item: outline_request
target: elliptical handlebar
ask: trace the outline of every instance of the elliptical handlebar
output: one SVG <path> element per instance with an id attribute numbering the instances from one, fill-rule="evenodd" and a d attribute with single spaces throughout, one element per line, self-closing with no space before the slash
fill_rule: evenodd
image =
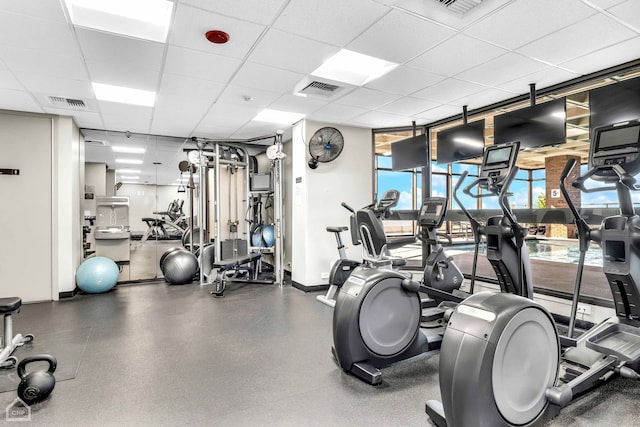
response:
<path id="1" fill-rule="evenodd" d="M 341 205 L 343 207 L 353 214 L 355 214 L 355 210 L 350 206 L 344 202 L 342 202 Z"/>
<path id="2" fill-rule="evenodd" d="M 513 213 L 508 203 L 508 190 L 514 179 L 519 170 L 518 166 L 513 166 L 506 177 L 498 195 L 498 201 L 501 208 L 503 212 L 512 225 L 519 226 L 517 219 Z"/>

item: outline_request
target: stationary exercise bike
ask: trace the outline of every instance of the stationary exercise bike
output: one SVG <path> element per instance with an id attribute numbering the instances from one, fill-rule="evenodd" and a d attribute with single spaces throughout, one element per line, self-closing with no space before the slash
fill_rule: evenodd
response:
<path id="1" fill-rule="evenodd" d="M 343 370 L 372 385 L 382 383 L 382 369 L 400 361 L 424 354 L 429 355 L 438 353 L 447 321 L 442 321 L 449 309 L 431 310 L 438 307 L 424 307 L 421 295 L 425 294 L 432 298 L 457 304 L 466 298 L 412 280 L 402 273 L 379 266 L 391 264 L 391 260 L 385 258 L 386 238 L 381 225 L 370 211 L 362 210 L 357 212 L 357 220 L 363 247 L 363 256 L 369 263 L 355 269 L 337 294 L 333 320 L 334 345 L 332 350 L 338 364 Z M 513 143 L 486 148 L 478 179 L 464 189 L 465 193 L 477 197 L 499 196 L 504 215 L 494 218 L 486 225 L 480 225 L 476 220 L 476 229 L 486 237 L 492 250 L 494 268 L 502 274 L 497 275 L 502 291 L 528 295 L 532 292 L 529 270 L 529 262 L 526 251 L 519 248 L 515 236 L 520 230 L 508 204 L 508 188 L 517 173 L 515 162 L 518 151 L 518 143 Z M 471 189 L 478 185 L 490 193 L 472 194 Z M 456 187 L 457 192 L 461 187 L 463 176 Z M 424 321 L 428 322 L 428 327 L 421 327 Z M 430 313 L 425 317 L 423 308 Z M 522 256 L 521 260 L 515 259 L 518 254 Z"/>
<path id="2" fill-rule="evenodd" d="M 423 275 L 423 279 L 422 283 L 426 286 L 434 288 L 451 293 L 455 290 L 459 289 L 463 281 L 464 277 L 462 273 L 451 257 L 447 256 L 440 242 L 437 230 L 443 224 L 447 209 L 447 199 L 442 197 L 429 197 L 424 199 L 418 217 L 418 225 L 421 231 L 419 239 L 429 246 L 430 252 L 426 260 Z"/>
<path id="3" fill-rule="evenodd" d="M 361 245 L 356 218 L 356 211 L 350 206 L 343 202 L 341 205 L 351 213 L 350 218 L 350 227 L 341 226 L 337 227 L 326 227 L 327 232 L 334 233 L 336 239 L 339 255 L 339 259 L 334 262 L 330 271 L 329 280 L 329 287 L 326 294 L 317 296 L 317 300 L 331 307 L 335 307 L 335 296 L 338 290 L 344 283 L 355 268 L 362 264 L 360 261 L 352 260 L 348 259 L 346 253 L 344 245 L 341 237 L 341 233 L 350 229 L 351 239 L 353 245 Z M 363 208 L 373 211 L 376 217 L 380 219 L 387 217 L 390 210 L 398 204 L 400 194 L 398 190 L 389 190 L 385 192 L 377 203 L 369 205 Z M 393 267 L 398 267 L 407 263 L 402 258 L 393 257 Z"/>
<path id="4" fill-rule="evenodd" d="M 426 411 L 437 426 L 529 426 L 543 424 L 576 397 L 617 376 L 640 380 L 640 235 L 640 217 L 635 213 L 630 192 L 640 190 L 634 177 L 640 172 L 640 121 L 594 128 L 589 153 L 589 170 L 571 184 L 584 192 L 617 190 L 621 214 L 604 218 L 599 228 L 591 229 L 569 197 L 565 182 L 576 162 L 570 159 L 561 175 L 560 188 L 576 221 L 580 246 L 580 256 L 575 284 L 568 336 L 559 338 L 553 318 L 545 308 L 530 300 L 518 296 L 485 292 L 472 296 L 459 305 L 451 315 L 441 348 L 440 369 L 440 385 L 442 401 L 427 401 Z M 591 240 L 597 242 L 603 250 L 603 271 L 611 289 L 616 315 L 602 322 L 574 340 L 573 335 L 585 256 Z M 609 185 L 597 187 L 586 187 L 589 178 Z"/>

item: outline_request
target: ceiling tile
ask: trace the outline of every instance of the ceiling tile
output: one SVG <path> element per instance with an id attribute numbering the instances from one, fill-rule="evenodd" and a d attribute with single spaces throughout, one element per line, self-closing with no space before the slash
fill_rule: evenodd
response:
<path id="1" fill-rule="evenodd" d="M 400 96 L 367 88 L 358 88 L 347 94 L 336 101 L 336 103 L 352 106 L 364 108 L 371 110 L 400 98 Z"/>
<path id="2" fill-rule="evenodd" d="M 205 114 L 211 106 L 214 101 L 204 98 L 196 98 L 188 99 L 183 97 L 167 95 L 158 97 L 154 109 L 153 118 L 160 117 L 171 119 L 171 115 L 176 122 L 188 121 L 193 122 L 194 126 Z"/>
<path id="3" fill-rule="evenodd" d="M 294 112 L 304 114 L 308 114 L 320 108 L 328 103 L 328 101 L 315 98 L 298 96 L 289 94 L 285 94 L 273 103 L 269 105 L 269 108 L 283 111 Z"/>
<path id="4" fill-rule="evenodd" d="M 362 108 L 337 104 L 333 103 L 323 107 L 315 111 L 307 116 L 308 119 L 331 123 L 343 123 L 351 119 L 356 116 L 366 113 L 368 110 Z"/>
<path id="5" fill-rule="evenodd" d="M 42 108 L 35 101 L 31 94 L 29 92 L 18 90 L 0 89 L 0 109 L 31 112 L 43 112 Z"/>
<path id="6" fill-rule="evenodd" d="M 89 61 L 108 62 L 119 64 L 127 64 L 128 67 L 132 67 L 148 69 L 159 71 L 161 68 L 165 45 L 161 43 L 126 37 L 108 33 L 80 28 L 76 28 L 76 33 L 85 59 Z"/>
<path id="7" fill-rule="evenodd" d="M 453 30 L 398 10 L 394 10 L 379 21 L 372 25 L 356 39 L 346 47 L 351 50 L 397 63 L 404 63 L 433 47 L 445 39 L 455 34 Z"/>
<path id="8" fill-rule="evenodd" d="M 426 120 L 426 123 L 432 122 L 450 117 L 457 115 L 462 115 L 462 111 L 460 107 L 449 105 L 443 105 L 430 110 L 428 110 L 416 115 L 416 118 L 420 118 Z"/>
<path id="9" fill-rule="evenodd" d="M 607 11 L 617 18 L 632 26 L 636 31 L 640 31 L 640 4 L 637 0 L 633 1 L 627 0 L 627 1 L 609 9 Z"/>
<path id="10" fill-rule="evenodd" d="M 412 96 L 427 100 L 443 103 L 446 103 L 467 95 L 476 93 L 486 89 L 486 87 L 469 82 L 455 79 L 447 79 L 432 86 L 414 93 Z"/>
<path id="11" fill-rule="evenodd" d="M 541 89 L 579 77 L 579 74 L 568 71 L 559 68 L 551 67 L 546 69 L 511 81 L 500 85 L 500 89 L 511 92 L 515 94 L 523 94 L 529 92 L 529 84 L 535 83 L 537 89 Z"/>
<path id="12" fill-rule="evenodd" d="M 205 11 L 178 3 L 176 10 L 173 26 L 170 32 L 169 44 L 205 51 L 213 54 L 239 58 L 244 58 L 266 28 L 264 26 Z M 211 30 L 221 30 L 229 33 L 230 39 L 226 44 L 213 44 L 206 39 L 205 34 Z"/>
<path id="13" fill-rule="evenodd" d="M 557 64 L 575 58 L 636 36 L 637 34 L 612 19 L 600 14 L 598 14 L 541 39 L 522 47 L 518 51 L 524 54 L 550 63 Z"/>
<path id="14" fill-rule="evenodd" d="M 17 75 L 25 72 L 69 79 L 88 80 L 88 78 L 81 55 L 66 57 L 57 56 L 54 52 L 6 47 L 0 47 L 0 56 L 9 69 L 11 69 Z"/>
<path id="15" fill-rule="evenodd" d="M 404 97 L 398 100 L 380 107 L 377 110 L 404 116 L 413 116 L 426 110 L 434 108 L 440 105 L 439 103 L 424 100 L 416 98 Z"/>
<path id="16" fill-rule="evenodd" d="M 516 93 L 498 89 L 490 88 L 473 94 L 464 96 L 450 102 L 449 104 L 462 106 L 467 105 L 471 109 L 476 109 L 496 102 L 505 100 L 513 97 Z"/>
<path id="17" fill-rule="evenodd" d="M 4 66 L 0 59 L 0 89 L 23 90 L 23 88 L 20 83 L 9 70 L 8 68 Z"/>
<path id="18" fill-rule="evenodd" d="M 262 38 L 257 47 L 248 58 L 250 61 L 305 74 L 309 74 L 318 67 L 330 57 L 339 51 L 337 47 L 304 38 L 277 30 L 272 29 Z"/>
<path id="19" fill-rule="evenodd" d="M 217 0 L 213 2 L 210 0 L 182 0 L 180 2 L 206 10 L 248 21 L 255 22 L 261 24 L 269 24 L 275 19 L 278 12 L 287 1 L 285 0 Z"/>
<path id="20" fill-rule="evenodd" d="M 457 30 L 460 30 L 467 27 L 513 0 L 497 0 L 485 1 L 469 10 L 462 15 L 449 9 L 444 4 L 436 5 L 432 1 L 418 0 L 401 0 L 397 6 L 402 9 L 407 10 L 415 14 Z"/>
<path id="21" fill-rule="evenodd" d="M 250 106 L 231 106 L 220 104 L 216 104 L 210 109 L 208 113 L 203 119 L 199 125 L 198 129 L 204 128 L 210 130 L 219 127 L 225 129 L 238 128 L 254 118 L 261 109 Z"/>
<path id="22" fill-rule="evenodd" d="M 53 96 L 86 100 L 95 98 L 91 85 L 87 80 L 77 80 L 60 78 L 49 76 L 44 73 L 21 72 L 19 78 L 23 85 L 32 92 Z"/>
<path id="23" fill-rule="evenodd" d="M 476 66 L 507 53 L 506 50 L 462 34 L 457 35 L 445 41 L 409 62 L 407 65 L 425 70 L 445 76 L 454 76 L 472 67 Z"/>
<path id="24" fill-rule="evenodd" d="M 350 120 L 348 122 L 357 125 L 375 128 L 402 126 L 411 126 L 411 119 L 407 117 L 376 111 L 369 111 Z"/>
<path id="25" fill-rule="evenodd" d="M 470 69 L 457 75 L 456 78 L 473 82 L 488 86 L 496 86 L 519 77 L 525 76 L 550 67 L 546 64 L 515 53 L 510 52 L 497 58 L 495 58 L 485 63 Z"/>
<path id="26" fill-rule="evenodd" d="M 237 59 L 196 50 L 187 49 L 182 47 L 170 46 L 168 50 L 166 62 L 164 70 L 167 73 L 177 74 L 196 78 L 224 83 L 228 82 L 237 70 L 241 63 L 241 61 Z"/>
<path id="27" fill-rule="evenodd" d="M 626 41 L 591 53 L 561 64 L 564 67 L 582 74 L 588 74 L 594 72 L 640 58 L 640 37 L 636 37 Z"/>
<path id="28" fill-rule="evenodd" d="M 327 0 L 321 1 L 291 0 L 283 12 L 274 24 L 275 28 L 334 45 L 339 47 L 343 47 L 368 28 L 381 17 L 389 11 L 388 7 L 374 3 L 369 0 Z"/>
<path id="29" fill-rule="evenodd" d="M 136 116 L 130 117 L 124 117 L 120 115 L 115 116 L 103 114 L 102 115 L 106 129 L 118 131 L 127 131 L 139 133 L 149 133 L 151 119 Z"/>
<path id="30" fill-rule="evenodd" d="M 80 53 L 72 33 L 71 28 L 66 22 L 48 21 L 10 13 L 0 12 L 0 46 L 5 46 L 23 49 L 30 49 L 48 52 L 55 52 L 55 56 L 76 56 Z"/>
<path id="31" fill-rule="evenodd" d="M 100 114 L 95 112 L 80 111 L 76 111 L 68 110 L 57 108 L 49 108 L 45 107 L 44 110 L 46 113 L 64 116 L 73 116 L 76 123 L 79 127 L 89 128 L 96 129 L 102 129 L 104 125 Z"/>
<path id="32" fill-rule="evenodd" d="M 119 116 L 125 119 L 130 118 L 134 119 L 138 118 L 151 119 L 153 109 L 149 107 L 138 106 L 105 101 L 98 101 L 99 106 L 103 116 L 111 116 L 112 118 L 115 116 Z"/>
<path id="33" fill-rule="evenodd" d="M 0 2 L 0 11 L 10 12 L 20 14 L 39 19 L 50 20 L 66 23 L 66 18 L 61 5 L 61 2 L 57 1 L 27 0 L 14 1 L 12 0 L 4 0 Z"/>
<path id="34" fill-rule="evenodd" d="M 465 30 L 467 34 L 509 49 L 514 49 L 546 35 L 555 32 L 596 13 L 596 11 L 578 0 L 538 0 L 534 1 L 524 0 L 517 0 L 474 24 Z M 554 50 L 561 50 L 558 46 L 554 46 Z"/>
<path id="35" fill-rule="evenodd" d="M 253 63 L 247 62 L 242 67 L 231 82 L 235 86 L 240 86 L 250 88 L 254 88 L 268 91 L 281 93 L 286 92 L 292 93 L 296 84 L 304 78 L 303 74 L 293 72 Z"/>
<path id="36" fill-rule="evenodd" d="M 151 69 L 142 69 L 125 63 L 123 64 L 110 62 L 94 61 L 86 61 L 90 76 L 92 82 L 107 84 L 156 92 L 158 86 L 159 72 Z"/>
<path id="37" fill-rule="evenodd" d="M 210 104 L 216 99 L 225 88 L 224 84 L 207 80 L 179 75 L 165 72 L 162 77 L 158 97 L 159 101 L 164 96 L 170 97 L 174 99 L 182 98 L 187 106 L 193 99 L 206 99 Z"/>
<path id="38" fill-rule="evenodd" d="M 244 106 L 248 105 L 250 106 L 262 108 L 269 105 L 282 95 L 280 92 L 274 92 L 251 88 L 228 85 L 218 99 L 218 103 L 223 104 L 241 105 Z M 247 101 L 243 97 L 250 97 L 251 99 Z"/>
<path id="39" fill-rule="evenodd" d="M 589 0 L 589 3 L 593 4 L 595 6 L 600 8 L 605 9 L 609 8 L 617 4 L 627 1 L 628 0 Z"/>
<path id="40" fill-rule="evenodd" d="M 247 123 L 231 135 L 233 139 L 245 139 L 259 137 L 259 136 L 274 135 L 277 130 L 280 130 L 284 127 L 282 125 L 260 122 L 256 122 L 252 121 Z M 285 128 L 290 126 L 284 126 Z"/>
<path id="41" fill-rule="evenodd" d="M 421 70 L 404 66 L 399 66 L 390 72 L 377 79 L 370 82 L 365 85 L 366 87 L 386 92 L 407 95 L 438 82 L 444 80 L 444 77 Z"/>

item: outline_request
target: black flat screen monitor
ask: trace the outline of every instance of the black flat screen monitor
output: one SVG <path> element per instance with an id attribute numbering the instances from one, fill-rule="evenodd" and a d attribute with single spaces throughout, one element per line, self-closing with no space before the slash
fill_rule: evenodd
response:
<path id="1" fill-rule="evenodd" d="M 437 164 L 445 164 L 482 157 L 484 148 L 484 135 L 485 123 L 484 119 L 471 123 L 465 124 L 438 132 L 437 137 Z"/>
<path id="2" fill-rule="evenodd" d="M 391 144 L 392 170 L 397 171 L 417 168 L 427 166 L 427 150 L 426 135 L 423 134 L 395 142 Z"/>
<path id="3" fill-rule="evenodd" d="M 494 116 L 494 144 L 501 144 L 509 142 L 520 141 L 520 149 L 527 149 L 551 145 L 562 144 L 566 142 L 566 105 L 565 98 L 534 105 L 500 115 Z"/>
<path id="4" fill-rule="evenodd" d="M 635 120 L 640 118 L 640 78 L 635 78 L 629 80 L 623 81 L 599 88 L 593 89 L 589 91 L 590 123 L 589 121 L 590 132 L 593 133 L 593 129 L 599 127 L 627 121 Z"/>

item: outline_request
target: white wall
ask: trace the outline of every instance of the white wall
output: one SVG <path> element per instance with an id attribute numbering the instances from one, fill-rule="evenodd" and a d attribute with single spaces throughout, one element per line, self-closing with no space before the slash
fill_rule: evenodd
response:
<path id="1" fill-rule="evenodd" d="M 59 116 L 55 118 L 54 151 L 54 225 L 54 235 L 53 268 L 53 298 L 56 299 L 60 292 L 72 292 L 75 288 L 75 271 L 83 260 L 82 237 L 83 213 L 81 203 L 84 192 L 82 180 L 84 173 L 84 140 L 72 118 Z"/>
<path id="2" fill-rule="evenodd" d="M 75 270 L 81 261 L 82 251 L 82 224 L 80 199 L 82 188 L 82 170 L 84 155 L 79 130 L 70 117 L 14 112 L 0 112 L 0 152 L 2 156 L 2 167 L 20 169 L 20 174 L 16 176 L 0 176 L 0 194 L 8 202 L 5 209 L 0 209 L 0 234 L 4 242 L 0 247 L 0 297 L 19 296 L 25 302 L 57 300 L 60 292 L 72 291 L 75 287 Z"/>
<path id="3" fill-rule="evenodd" d="M 291 155 L 292 161 L 291 193 L 293 201 L 292 205 L 292 227 L 291 236 L 292 252 L 291 259 L 293 280 L 307 287 L 329 283 L 322 275 L 328 275 L 332 264 L 339 258 L 334 235 L 326 231 L 327 226 L 347 226 L 349 222 L 349 213 L 340 205 L 343 201 L 357 209 L 372 202 L 373 192 L 373 149 L 370 129 L 326 124 L 310 121 L 301 121 L 294 126 Z M 307 144 L 314 132 L 325 126 L 336 127 L 343 135 L 345 143 L 341 155 L 330 163 L 320 163 L 317 169 L 311 170 L 307 165 L 309 157 Z M 343 238 L 349 258 L 362 260 L 360 247 L 352 247 L 349 234 L 343 232 Z"/>

